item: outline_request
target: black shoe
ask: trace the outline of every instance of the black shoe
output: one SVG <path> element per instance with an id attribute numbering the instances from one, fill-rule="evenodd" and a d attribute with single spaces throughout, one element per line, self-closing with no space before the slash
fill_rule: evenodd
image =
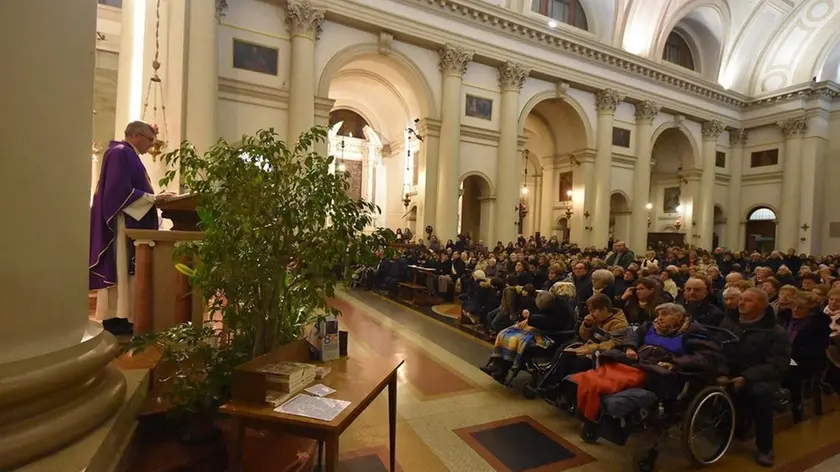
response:
<path id="1" fill-rule="evenodd" d="M 120 336 L 131 335 L 133 332 L 133 325 L 129 323 L 127 319 L 115 318 L 104 320 L 102 323 L 104 331 L 105 330 L 116 336 Z"/>
<path id="2" fill-rule="evenodd" d="M 593 444 L 597 443 L 600 436 L 598 430 L 598 424 L 586 421 L 581 425 L 580 437 L 582 441 L 589 444 Z"/>

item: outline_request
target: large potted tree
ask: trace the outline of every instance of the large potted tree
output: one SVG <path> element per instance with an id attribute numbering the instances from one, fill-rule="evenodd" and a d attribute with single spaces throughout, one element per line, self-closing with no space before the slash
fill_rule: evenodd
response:
<path id="1" fill-rule="evenodd" d="M 177 417 L 194 419 L 211 417 L 229 397 L 233 367 L 300 338 L 304 326 L 327 314 L 340 314 L 327 303 L 346 272 L 356 265 L 374 262 L 374 252 L 394 241 L 390 230 L 368 231 L 379 209 L 374 204 L 348 196 L 348 174 L 331 171 L 333 158 L 312 152 L 313 143 L 326 139 L 326 129 L 317 127 L 301 135 L 294 147 L 287 144 L 272 130 L 262 130 L 234 145 L 221 140 L 202 156 L 188 141 L 161 158 L 169 170 L 160 183 L 165 187 L 179 175 L 182 188 L 197 197 L 197 208 L 203 240 L 178 246 L 175 257 L 195 261 L 189 265 L 177 264 L 177 269 L 189 275 L 193 287 L 207 299 L 208 312 L 215 315 L 216 323 L 188 324 L 133 339 L 131 348 L 139 351 L 153 345 L 159 349 L 166 374 L 159 379 L 167 385 L 163 393 Z"/>

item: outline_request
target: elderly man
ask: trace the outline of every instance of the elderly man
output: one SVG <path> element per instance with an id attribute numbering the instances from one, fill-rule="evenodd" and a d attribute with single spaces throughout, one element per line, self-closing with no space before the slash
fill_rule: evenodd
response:
<path id="1" fill-rule="evenodd" d="M 606 265 L 610 267 L 615 266 L 619 266 L 625 269 L 631 264 L 634 263 L 636 258 L 634 253 L 628 249 L 624 241 L 616 241 L 613 245 L 613 251 L 607 257 L 605 261 Z"/>
<path id="2" fill-rule="evenodd" d="M 718 378 L 720 383 L 731 383 L 736 392 L 736 406 L 739 423 L 736 427 L 736 435 L 742 437 L 746 435 L 752 422 L 755 427 L 755 435 L 758 452 L 756 460 L 761 466 L 772 467 L 774 462 L 773 443 L 773 405 L 775 392 L 779 389 L 790 364 L 791 345 L 785 329 L 778 325 L 772 310 L 769 306 L 766 293 L 756 288 L 750 288 L 744 291 L 739 306 L 739 319 L 727 318 L 721 323 L 721 327 L 731 332 L 738 338 L 740 342 L 727 344 L 725 351 L 730 376 Z"/>
<path id="3" fill-rule="evenodd" d="M 125 236 L 126 228 L 139 229 L 157 229 L 159 224 L 154 205 L 171 194 L 155 195 L 150 178 L 139 156 L 146 153 L 156 141 L 156 130 L 147 123 L 136 121 L 127 125 L 123 141 L 112 141 L 103 157 L 101 171 L 91 208 L 91 226 L 89 264 L 89 289 L 97 291 L 96 319 L 103 322 L 103 328 L 115 334 L 130 334 L 132 330 L 132 304 L 130 300 L 130 276 L 133 272 L 133 261 L 134 247 Z"/>
<path id="4" fill-rule="evenodd" d="M 724 314 L 721 309 L 710 302 L 708 287 L 705 280 L 693 277 L 686 282 L 682 296 L 681 303 L 691 315 L 693 320 L 704 325 L 711 326 L 718 326 L 724 318 Z"/>

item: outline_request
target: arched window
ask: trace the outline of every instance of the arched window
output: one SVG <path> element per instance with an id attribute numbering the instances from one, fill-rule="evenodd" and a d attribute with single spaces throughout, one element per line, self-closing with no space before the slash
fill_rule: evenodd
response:
<path id="1" fill-rule="evenodd" d="M 330 113 L 330 128 L 341 121 L 342 127 L 338 130 L 337 135 L 365 139 L 364 131 L 364 127 L 368 125 L 364 118 L 355 112 L 345 109 L 340 109 L 334 110 Z"/>
<path id="2" fill-rule="evenodd" d="M 757 208 L 751 212 L 748 218 L 748 221 L 774 221 L 777 219 L 776 215 L 774 211 L 770 209 L 765 207 L 760 207 L 762 208 Z"/>
<path id="3" fill-rule="evenodd" d="M 588 30 L 588 23 L 582 6 L 579 0 L 532 0 L 532 11 L 548 17 L 554 20 L 568 24 L 584 30 Z"/>
<path id="4" fill-rule="evenodd" d="M 664 49 L 662 58 L 667 61 L 692 70 L 696 70 L 692 53 L 686 40 L 678 33 L 672 31 L 669 35 Z"/>

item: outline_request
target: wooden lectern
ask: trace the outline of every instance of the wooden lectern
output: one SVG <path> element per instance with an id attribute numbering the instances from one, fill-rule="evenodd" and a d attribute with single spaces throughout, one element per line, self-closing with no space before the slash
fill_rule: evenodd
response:
<path id="1" fill-rule="evenodd" d="M 196 197 L 192 195 L 180 195 L 158 205 L 163 217 L 172 221 L 173 225 L 171 230 L 155 230 L 127 229 L 126 236 L 135 242 L 134 311 L 134 334 L 141 334 L 161 331 L 181 323 L 189 322 L 202 323 L 205 305 L 201 295 L 193 292 L 186 276 L 175 269 L 174 248 L 177 243 L 203 239 L 203 235 L 198 228 L 199 219 L 196 210 Z"/>

